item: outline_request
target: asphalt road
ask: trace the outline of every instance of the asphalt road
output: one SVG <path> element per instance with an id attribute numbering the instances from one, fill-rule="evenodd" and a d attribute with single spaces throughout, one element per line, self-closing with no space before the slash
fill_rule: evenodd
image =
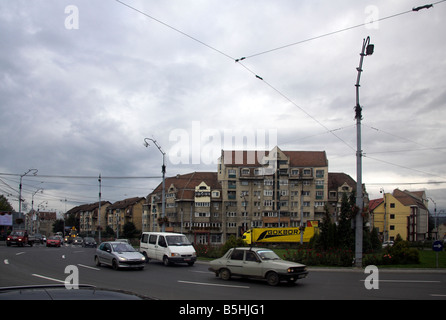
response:
<path id="1" fill-rule="evenodd" d="M 125 290 L 156 299 L 169 300 L 226 300 L 319 300 L 323 299 L 348 300 L 391 299 L 446 300 L 446 270 L 436 271 L 394 271 L 378 270 L 379 282 L 373 282 L 377 289 L 366 289 L 366 283 L 371 283 L 369 275 L 362 270 L 320 269 L 310 268 L 309 276 L 291 285 L 285 283 L 275 287 L 268 286 L 264 281 L 235 278 L 228 281 L 223 281 L 207 270 L 207 263 L 197 262 L 194 266 L 180 265 L 166 267 L 159 262 L 150 262 L 142 271 L 134 270 L 122 270 L 116 271 L 108 267 L 96 267 L 93 260 L 95 249 L 69 246 L 58 248 L 48 248 L 43 246 L 25 247 L 12 247 L 0 246 L 0 287 L 11 286 L 65 283 L 65 281 L 73 278 L 74 274 L 71 270 L 78 270 L 79 284 L 88 284 L 103 288 Z M 66 271 L 67 265 L 70 269 Z"/>

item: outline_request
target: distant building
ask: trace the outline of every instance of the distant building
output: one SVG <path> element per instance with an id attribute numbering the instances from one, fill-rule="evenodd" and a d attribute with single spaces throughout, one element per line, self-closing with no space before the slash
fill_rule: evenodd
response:
<path id="1" fill-rule="evenodd" d="M 428 211 L 426 195 L 424 191 L 412 191 L 395 189 L 392 193 L 385 193 L 382 199 L 375 199 L 370 201 L 369 207 L 372 217 L 373 225 L 378 231 L 383 241 L 393 241 L 399 233 L 403 240 L 414 241 L 421 241 L 427 239 L 428 235 Z"/>
<path id="2" fill-rule="evenodd" d="M 218 164 L 218 179 L 222 187 L 222 204 L 225 210 L 222 219 L 222 232 L 225 237 L 232 235 L 239 235 L 253 227 L 298 227 L 303 222 L 322 219 L 328 196 L 328 162 L 325 151 L 283 151 L 277 146 L 270 151 L 223 151 Z"/>
<path id="3" fill-rule="evenodd" d="M 117 237 L 122 234 L 123 228 L 126 223 L 131 222 L 134 224 L 136 229 L 141 231 L 142 229 L 143 207 L 146 201 L 145 197 L 135 197 L 131 198 L 125 199 L 124 200 L 115 202 L 107 207 L 105 217 L 105 222 L 115 233 Z"/>
<path id="4" fill-rule="evenodd" d="M 196 243 L 209 243 L 218 244 L 222 243 L 222 215 L 221 186 L 217 179 L 217 172 L 193 172 L 186 174 L 166 178 L 165 183 L 166 188 L 165 193 L 166 200 L 165 215 L 164 220 L 162 217 L 162 183 L 147 197 L 148 201 L 144 222 L 144 231 L 160 231 L 162 226 L 165 225 L 165 232 L 177 232 L 186 234 L 190 240 Z"/>

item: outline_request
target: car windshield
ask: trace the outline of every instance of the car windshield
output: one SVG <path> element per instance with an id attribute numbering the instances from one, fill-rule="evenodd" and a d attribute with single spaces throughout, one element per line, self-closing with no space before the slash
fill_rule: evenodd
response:
<path id="1" fill-rule="evenodd" d="M 52 236 L 47 239 L 51 240 L 61 240 L 56 236 Z"/>
<path id="2" fill-rule="evenodd" d="M 16 236 L 23 236 L 24 234 L 24 232 L 22 231 L 13 231 L 11 234 L 11 235 Z"/>
<path id="3" fill-rule="evenodd" d="M 113 251 L 118 252 L 134 252 L 135 250 L 132 246 L 126 243 L 112 243 Z"/>
<path id="4" fill-rule="evenodd" d="M 262 251 L 257 251 L 258 255 L 260 256 L 262 260 L 280 260 L 279 256 L 274 252 L 270 250 L 260 250 Z"/>
<path id="5" fill-rule="evenodd" d="M 191 244 L 187 238 L 183 235 L 176 236 L 176 235 L 174 236 L 166 236 L 168 245 L 171 246 L 186 246 L 191 245 Z"/>

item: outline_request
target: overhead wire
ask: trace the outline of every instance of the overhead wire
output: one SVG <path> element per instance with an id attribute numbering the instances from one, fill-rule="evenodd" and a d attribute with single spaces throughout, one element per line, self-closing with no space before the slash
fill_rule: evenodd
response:
<path id="1" fill-rule="evenodd" d="M 393 18 L 413 12 L 417 12 L 422 9 L 427 9 L 432 7 L 432 6 L 446 1 L 446 0 L 442 0 L 434 3 L 418 7 L 405 11 L 387 16 L 379 19 L 366 22 L 327 33 L 312 37 L 302 40 L 274 48 L 246 56 L 236 59 L 236 62 L 262 55 L 294 46 L 297 45 L 319 39 L 330 36 L 347 31 L 361 27 L 378 22 L 379 22 Z"/>
<path id="2" fill-rule="evenodd" d="M 363 23 L 327 33 L 278 47 L 254 54 L 235 59 L 230 55 L 180 30 L 146 13 L 119 0 L 114 0 L 119 3 L 175 31 L 199 43 L 212 50 L 217 52 L 226 57 L 236 62 L 246 70 L 264 83 L 274 91 L 296 107 L 320 126 L 326 130 L 326 133 L 330 133 L 351 149 L 355 151 L 355 148 L 333 132 L 337 130 L 330 129 L 320 121 L 271 84 L 258 74 L 241 62 L 246 59 L 276 51 L 307 42 L 326 37 L 374 23 L 386 20 L 410 13 L 419 11 L 423 9 L 429 9 L 434 5 L 446 2 L 446 0 L 442 0 L 429 4 L 420 6 L 398 13 L 387 16 L 376 20 Z M 386 163 L 392 165 L 430 175 L 437 176 L 437 175 L 423 171 L 396 164 L 368 156 L 369 159 Z M 410 139 L 405 139 L 410 141 Z"/>

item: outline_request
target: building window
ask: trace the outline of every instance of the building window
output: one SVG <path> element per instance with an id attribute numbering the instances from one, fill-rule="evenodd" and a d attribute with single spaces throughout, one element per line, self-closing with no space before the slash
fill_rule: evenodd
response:
<path id="1" fill-rule="evenodd" d="M 242 169 L 241 171 L 242 175 L 249 175 L 250 173 L 250 169 Z"/>
<path id="2" fill-rule="evenodd" d="M 264 200 L 264 206 L 272 206 L 272 200 Z"/>

